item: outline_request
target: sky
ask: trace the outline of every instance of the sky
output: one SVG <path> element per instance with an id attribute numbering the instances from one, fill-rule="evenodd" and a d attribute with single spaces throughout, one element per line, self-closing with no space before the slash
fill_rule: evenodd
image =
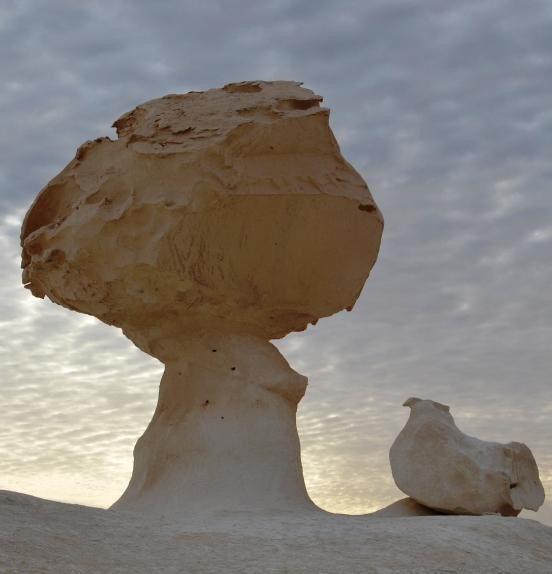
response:
<path id="1" fill-rule="evenodd" d="M 327 510 L 355 514 L 370 512 L 402 497 L 391 476 L 387 451 L 408 418 L 403 401 L 414 395 L 448 404 L 461 430 L 485 440 L 526 442 L 535 455 L 548 500 L 539 512 L 522 514 L 552 525 L 552 160 L 552 3 L 547 0 L 416 1 L 390 0 L 140 1 L 1 0 L 0 27 L 0 239 L 0 488 L 52 499 L 107 507 L 123 492 L 131 473 L 133 446 L 152 416 L 163 365 L 137 350 L 117 329 L 31 296 L 20 283 L 19 229 L 24 214 L 40 189 L 70 161 L 81 142 L 114 133 L 110 123 L 142 102 L 165 94 L 207 89 L 242 80 L 298 80 L 322 96 L 331 111 L 330 122 L 344 155 L 365 178 L 386 220 L 380 257 L 353 312 L 338 314 L 276 343 L 294 368 L 309 377 L 309 389 L 299 408 L 298 421 L 306 485 L 314 501 Z"/>

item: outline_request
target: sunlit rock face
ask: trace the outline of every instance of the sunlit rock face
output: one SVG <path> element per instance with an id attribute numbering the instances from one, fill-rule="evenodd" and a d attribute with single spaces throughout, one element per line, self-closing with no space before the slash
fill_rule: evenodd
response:
<path id="1" fill-rule="evenodd" d="M 377 257 L 384 222 L 363 179 L 342 156 L 328 123 L 329 111 L 320 107 L 321 97 L 293 82 L 243 82 L 208 91 L 168 96 L 144 103 L 114 122 L 119 139 L 102 138 L 84 143 L 68 166 L 42 190 L 26 216 L 22 231 L 23 281 L 32 293 L 119 327 L 138 347 L 166 363 L 156 414 L 136 448 L 133 478 L 117 506 L 171 512 L 187 509 L 302 506 L 310 504 L 304 488 L 295 423 L 296 407 L 306 388 L 306 379 L 294 372 L 268 340 L 304 329 L 321 318 L 353 306 Z"/>
<path id="2" fill-rule="evenodd" d="M 383 220 L 362 178 L 343 158 L 328 124 L 329 111 L 319 105 L 321 98 L 294 82 L 248 82 L 202 92 L 168 96 L 145 103 L 115 121 L 119 139 L 102 138 L 84 143 L 68 166 L 42 190 L 27 215 L 22 229 L 24 280 L 33 293 L 118 326 L 143 350 L 164 360 L 166 340 L 196 332 L 206 319 L 239 324 L 238 330 L 252 332 L 267 339 L 278 338 L 354 304 L 377 256 Z"/>
<path id="3" fill-rule="evenodd" d="M 514 442 L 504 444 L 483 441 L 464 434 L 457 428 L 448 406 L 429 400 L 410 398 L 403 404 L 411 408 L 410 417 L 390 449 L 390 463 L 395 482 L 402 491 L 420 504 L 439 511 L 449 513 L 478 515 L 488 513 L 499 513 L 505 516 L 516 516 L 524 508 L 536 511 L 544 502 L 544 491 L 533 455 L 525 444 Z"/>

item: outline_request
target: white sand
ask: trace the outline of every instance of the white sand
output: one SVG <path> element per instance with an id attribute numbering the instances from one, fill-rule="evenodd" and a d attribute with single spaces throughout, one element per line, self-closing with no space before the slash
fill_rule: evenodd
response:
<path id="1" fill-rule="evenodd" d="M 192 517 L 182 522 L 147 519 L 143 515 L 53 502 L 13 492 L 0 491 L 0 573 L 60 574 L 103 573 L 229 573 L 396 573 L 495 573 L 552 574 L 552 529 L 532 520 L 491 516 L 478 517 L 440 516 L 397 518 L 334 515 L 323 513 L 256 515 L 252 513 L 221 514 L 207 518 Z"/>

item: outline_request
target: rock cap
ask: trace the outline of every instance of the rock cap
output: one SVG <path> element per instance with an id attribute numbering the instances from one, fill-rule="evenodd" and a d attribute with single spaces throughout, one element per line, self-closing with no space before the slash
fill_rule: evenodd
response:
<path id="1" fill-rule="evenodd" d="M 119 326 L 141 349 L 162 359 L 171 341 L 187 339 L 191 334 L 213 327 L 250 333 L 267 339 L 282 337 L 324 317 L 353 306 L 376 259 L 384 222 L 364 180 L 343 157 L 329 126 L 329 110 L 320 106 L 322 98 L 295 81 L 231 83 L 219 89 L 170 95 L 143 103 L 114 122 L 119 139 L 99 138 L 80 145 L 75 157 L 40 193 L 27 214 L 22 229 L 23 283 L 38 297 L 46 296 L 62 306 L 95 316 L 109 324 Z"/>

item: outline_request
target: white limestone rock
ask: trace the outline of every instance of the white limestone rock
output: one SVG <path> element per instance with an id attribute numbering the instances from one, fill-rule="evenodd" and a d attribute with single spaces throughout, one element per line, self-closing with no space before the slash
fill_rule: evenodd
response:
<path id="1" fill-rule="evenodd" d="M 223 88 L 164 97 L 144 103 L 115 122 L 119 139 L 100 138 L 80 146 L 74 159 L 40 193 L 27 214 L 22 229 L 23 281 L 32 293 L 121 328 L 138 347 L 166 364 L 156 410 L 148 428 L 136 445 L 133 472 L 129 487 L 114 507 L 175 515 L 212 510 L 314 508 L 304 486 L 295 417 L 308 380 L 293 370 L 269 340 L 307 327 L 322 317 L 353 307 L 377 257 L 384 222 L 364 180 L 342 156 L 329 126 L 329 111 L 319 106 L 322 98 L 293 81 L 231 83 Z"/>
<path id="2" fill-rule="evenodd" d="M 544 491 L 533 455 L 525 444 L 514 442 L 504 444 L 483 441 L 462 433 L 455 423 L 448 406 L 429 400 L 410 398 L 403 405 L 411 408 L 410 417 L 391 447 L 389 455 L 393 477 L 399 489 L 422 505 L 446 513 L 480 515 L 490 513 L 497 513 L 507 516 L 517 516 L 523 508 L 536 511 L 544 503 Z"/>

